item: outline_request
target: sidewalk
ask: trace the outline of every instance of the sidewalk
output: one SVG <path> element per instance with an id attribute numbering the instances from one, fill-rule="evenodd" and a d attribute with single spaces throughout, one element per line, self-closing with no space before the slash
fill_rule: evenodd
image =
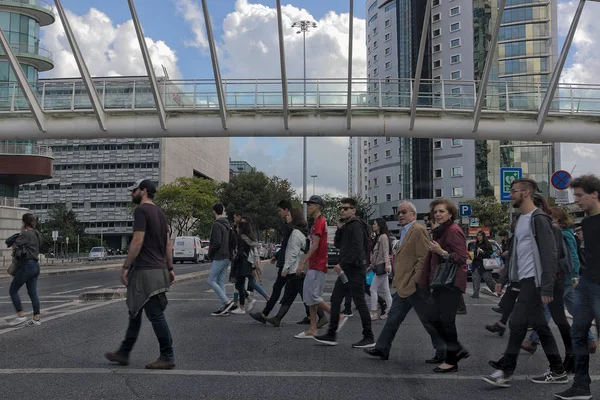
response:
<path id="1" fill-rule="evenodd" d="M 54 266 L 48 265 L 42 265 L 40 268 L 40 275 L 58 275 L 78 273 L 85 272 L 91 272 L 118 269 L 124 264 L 122 263 L 103 264 L 95 265 L 75 265 L 71 266 L 67 265 L 58 265 Z M 0 279 L 13 279 L 6 271 L 7 267 L 0 270 Z"/>

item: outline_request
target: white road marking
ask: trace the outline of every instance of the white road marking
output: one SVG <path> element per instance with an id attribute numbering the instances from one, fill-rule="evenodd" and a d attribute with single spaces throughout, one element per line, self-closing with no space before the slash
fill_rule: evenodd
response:
<path id="1" fill-rule="evenodd" d="M 57 292 L 52 294 L 55 295 L 62 295 L 70 293 L 82 291 L 90 289 L 97 289 L 103 286 L 88 286 L 90 287 L 86 287 L 72 290 L 61 292 Z"/>

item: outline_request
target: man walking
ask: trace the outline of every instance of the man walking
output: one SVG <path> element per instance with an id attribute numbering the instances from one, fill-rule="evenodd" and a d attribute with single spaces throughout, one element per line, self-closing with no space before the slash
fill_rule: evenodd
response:
<path id="1" fill-rule="evenodd" d="M 575 289 L 571 334 L 573 344 L 575 377 L 571 388 L 561 393 L 555 394 L 557 398 L 568 400 L 580 399 L 584 400 L 592 398 L 590 390 L 588 335 L 592 322 L 596 318 L 596 325 L 600 319 L 600 246 L 596 246 L 600 237 L 600 179 L 592 175 L 585 175 L 571 181 L 570 186 L 573 190 L 575 200 L 581 209 L 587 213 L 587 217 L 583 219 L 582 224 L 583 238 L 586 244 L 585 251 L 585 263 L 581 263 L 580 278 Z"/>
<path id="2" fill-rule="evenodd" d="M 517 302 L 514 307 L 510 321 L 510 337 L 502 362 L 490 362 L 497 369 L 490 375 L 482 378 L 485 382 L 500 387 L 510 387 L 512 375 L 516 367 L 518 355 L 521 348 L 521 344 L 527 333 L 529 322 L 538 334 L 550 365 L 549 370 L 542 375 L 531 379 L 535 383 L 568 383 L 568 378 L 563 366 L 556 342 L 545 318 L 544 305 L 551 302 L 554 289 L 554 282 L 558 265 L 558 253 L 551 218 L 535 206 L 533 196 L 537 188 L 536 182 L 530 179 L 517 179 L 511 185 L 510 195 L 514 208 L 520 208 L 521 213 L 515 229 L 515 237 L 507 273 L 511 282 L 519 282 L 520 288 Z"/>
<path id="3" fill-rule="evenodd" d="M 225 285 L 227 274 L 227 269 L 229 265 L 231 256 L 229 247 L 231 230 L 229 222 L 224 214 L 224 208 L 222 204 L 218 203 L 213 206 L 212 214 L 215 218 L 212 228 L 209 245 L 209 251 L 208 256 L 211 261 L 211 268 L 208 280 L 208 283 L 219 299 L 221 306 L 219 309 L 211 313 L 212 316 L 221 316 L 228 315 L 230 310 L 234 306 L 234 302 L 229 300 L 226 294 Z"/>
<path id="4" fill-rule="evenodd" d="M 322 198 L 317 195 L 313 195 L 307 202 L 307 213 L 312 216 L 314 220 L 313 226 L 311 230 L 311 240 L 310 247 L 308 252 L 301 261 L 296 272 L 297 276 L 304 274 L 303 267 L 309 261 L 309 267 L 304 280 L 303 297 L 305 305 L 309 307 L 310 317 L 310 325 L 309 329 L 294 336 L 299 339 L 314 338 L 317 334 L 317 313 L 319 309 L 329 313 L 331 307 L 323 300 L 322 295 L 325 285 L 327 270 L 327 224 L 325 219 L 321 213 L 325 204 Z M 320 322 L 325 323 L 325 315 Z"/>
<path id="5" fill-rule="evenodd" d="M 171 369 L 175 367 L 171 333 L 164 314 L 167 304 L 166 294 L 170 285 L 175 279 L 173 268 L 172 256 L 168 222 L 162 210 L 154 204 L 152 200 L 156 192 L 156 186 L 149 180 L 139 180 L 130 189 L 133 203 L 138 205 L 134 212 L 133 236 L 129 249 L 128 255 L 121 272 L 121 281 L 127 288 L 127 298 L 126 302 L 129 310 L 129 324 L 125 338 L 118 351 L 105 353 L 105 357 L 110 361 L 124 366 L 129 364 L 129 355 L 138 337 L 141 326 L 141 314 L 142 308 L 152 325 L 160 346 L 160 357 L 155 361 L 146 364 L 146 369 Z"/>
<path id="6" fill-rule="evenodd" d="M 431 337 L 433 347 L 437 350 L 434 358 L 426 361 L 433 363 L 443 362 L 445 351 L 445 344 L 427 318 L 428 306 L 425 300 L 417 293 L 416 285 L 420 278 L 423 264 L 429 248 L 429 237 L 427 229 L 416 222 L 417 212 L 416 207 L 411 202 L 401 202 L 398 207 L 398 222 L 401 227 L 399 244 L 395 252 L 394 263 L 394 282 L 396 290 L 387 320 L 374 348 L 364 350 L 367 354 L 378 357 L 384 360 L 388 360 L 393 341 L 399 328 L 409 311 L 414 307 L 418 317 Z"/>
<path id="7" fill-rule="evenodd" d="M 365 277 L 368 264 L 368 240 L 367 236 L 368 228 L 365 222 L 356 216 L 356 201 L 351 198 L 343 198 L 340 202 L 339 212 L 344 225 L 336 231 L 335 244 L 340 250 L 340 262 L 333 268 L 339 276 L 335 283 L 331 299 L 331 314 L 328 332 L 324 335 L 314 337 L 318 342 L 329 345 L 337 345 L 336 334 L 348 319 L 344 316 L 340 321 L 341 306 L 348 291 L 352 293 L 353 300 L 361 319 L 363 330 L 363 339 L 351 346 L 355 348 L 369 348 L 375 345 L 374 337 L 371 326 L 371 316 L 365 298 Z"/>

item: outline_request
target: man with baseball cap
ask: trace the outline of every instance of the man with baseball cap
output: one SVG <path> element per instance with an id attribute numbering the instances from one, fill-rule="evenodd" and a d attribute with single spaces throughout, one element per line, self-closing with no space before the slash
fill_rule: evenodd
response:
<path id="1" fill-rule="evenodd" d="M 166 292 L 175 278 L 173 267 L 171 247 L 169 235 L 169 226 L 164 212 L 152 202 L 156 192 L 156 186 L 151 180 L 141 179 L 129 188 L 133 203 L 137 205 L 134 213 L 133 236 L 126 261 L 123 266 L 121 274 L 121 281 L 127 288 L 127 298 L 126 302 L 129 310 L 129 325 L 123 342 L 117 352 L 109 352 L 104 355 L 109 361 L 124 365 L 129 365 L 129 355 L 138 337 L 141 326 L 141 313 L 143 309 L 147 317 L 151 322 L 160 346 L 160 357 L 155 361 L 146 364 L 146 369 L 171 369 L 175 367 L 171 333 L 164 314 L 167 304 Z"/>

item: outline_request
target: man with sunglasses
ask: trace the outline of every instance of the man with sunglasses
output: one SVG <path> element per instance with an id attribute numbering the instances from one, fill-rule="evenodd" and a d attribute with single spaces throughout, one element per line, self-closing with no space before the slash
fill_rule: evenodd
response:
<path id="1" fill-rule="evenodd" d="M 121 273 L 121 281 L 127 288 L 127 298 L 126 302 L 129 310 L 129 325 L 124 339 L 118 351 L 106 353 L 105 357 L 110 361 L 124 366 L 129 364 L 129 355 L 138 337 L 141 327 L 142 309 L 151 323 L 160 347 L 160 356 L 157 360 L 146 365 L 146 369 L 171 369 L 175 367 L 171 333 L 164 314 L 167 304 L 166 294 L 171 283 L 175 280 L 168 223 L 164 212 L 152 202 L 157 189 L 152 181 L 141 179 L 129 188 L 133 203 L 137 205 L 134 212 L 133 235 L 128 254 Z"/>
<path id="2" fill-rule="evenodd" d="M 321 343 L 329 345 L 337 345 L 336 336 L 337 332 L 349 318 L 345 317 L 340 321 L 341 306 L 347 293 L 351 293 L 362 322 L 363 332 L 363 339 L 351 346 L 355 348 L 366 348 L 373 347 L 375 343 L 371 325 L 371 316 L 365 298 L 365 282 L 368 254 L 368 226 L 364 221 L 356 216 L 356 201 L 351 198 L 345 198 L 340 201 L 339 211 L 343 225 L 336 231 L 335 244 L 340 250 L 340 260 L 333 270 L 341 276 L 336 280 L 331 299 L 331 314 L 328 332 L 324 335 L 316 336 L 315 340 Z M 348 278 L 346 283 L 342 279 L 343 274 Z"/>
<path id="3" fill-rule="evenodd" d="M 388 360 L 393 341 L 400 326 L 410 311 L 414 307 L 418 317 L 431 337 L 433 346 L 436 350 L 435 357 L 425 362 L 438 364 L 445 354 L 445 344 L 427 318 L 428 305 L 423 297 L 417 293 L 416 285 L 420 278 L 423 264 L 429 248 L 429 234 L 425 227 L 416 222 L 417 212 L 416 207 L 411 202 L 401 202 L 398 207 L 398 222 L 401 228 L 400 233 L 399 246 L 395 249 L 394 266 L 394 283 L 396 290 L 387 320 L 374 348 L 363 350 L 368 354 L 384 360 Z"/>

